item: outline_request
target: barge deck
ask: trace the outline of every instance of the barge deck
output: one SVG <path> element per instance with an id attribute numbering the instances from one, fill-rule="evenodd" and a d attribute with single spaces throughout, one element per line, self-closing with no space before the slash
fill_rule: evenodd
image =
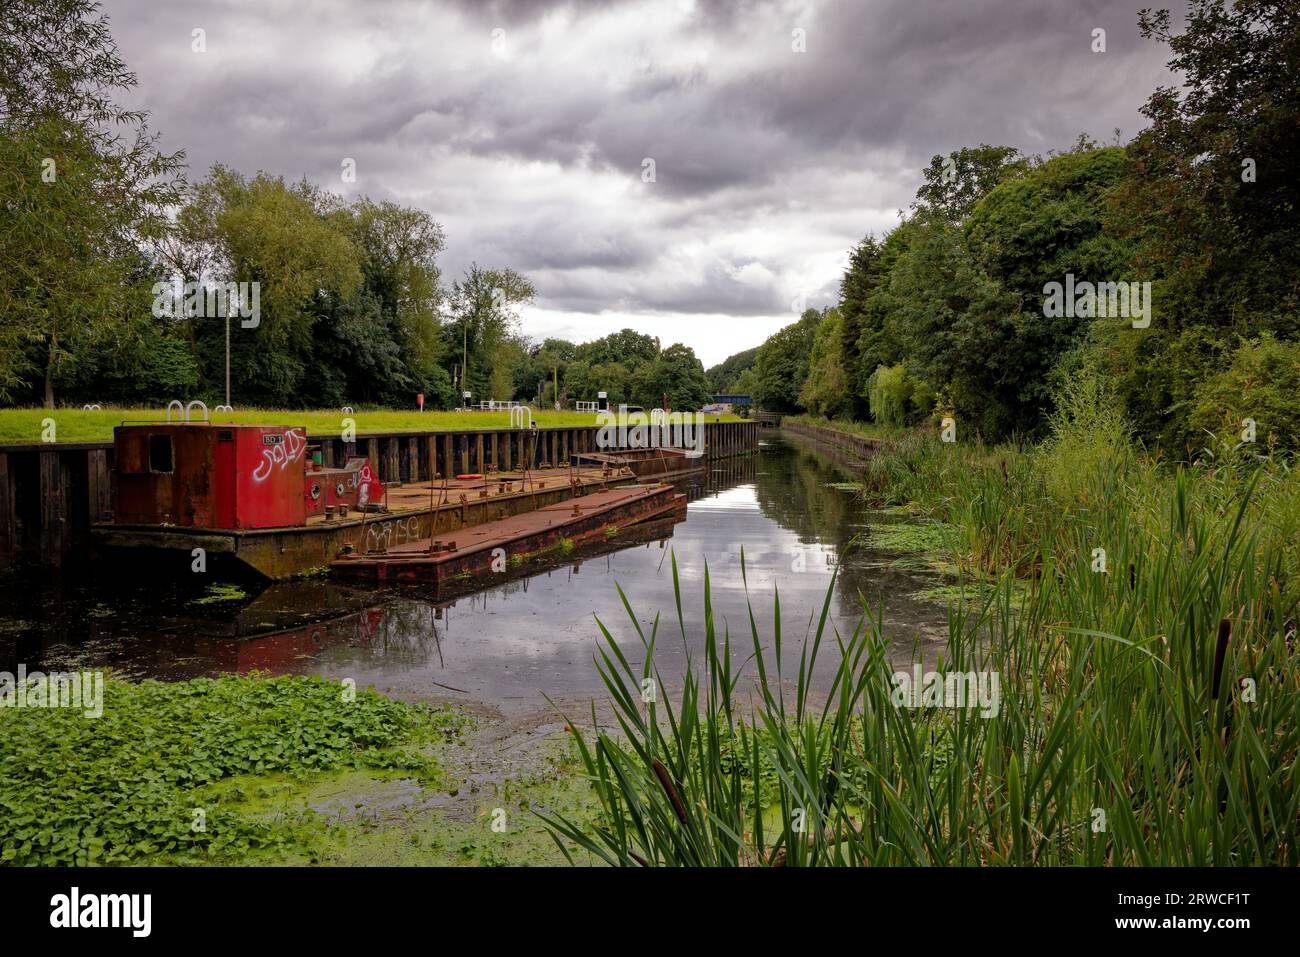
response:
<path id="1" fill-rule="evenodd" d="M 666 483 L 628 485 L 594 492 L 540 507 L 536 510 L 465 528 L 453 533 L 371 550 L 367 553 L 350 553 L 331 563 L 331 571 L 338 576 L 380 584 L 395 582 L 420 582 L 441 586 L 472 578 L 489 579 L 548 551 L 569 549 L 580 543 L 614 537 L 622 528 L 650 521 L 684 515 L 687 497 Z"/>

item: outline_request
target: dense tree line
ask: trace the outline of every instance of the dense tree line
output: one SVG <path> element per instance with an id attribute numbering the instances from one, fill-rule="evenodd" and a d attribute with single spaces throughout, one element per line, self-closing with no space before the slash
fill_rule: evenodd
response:
<path id="1" fill-rule="evenodd" d="M 901 424 L 949 415 L 989 439 L 1041 433 L 1061 382 L 1080 374 L 1101 380 L 1145 442 L 1183 456 L 1211 444 L 1209 433 L 1233 440 L 1251 419 L 1259 442 L 1293 449 L 1300 445 L 1300 427 L 1291 408 L 1300 387 L 1300 206 L 1300 151 L 1295 150 L 1300 122 L 1300 5 L 1293 0 L 1193 1 L 1183 33 L 1172 35 L 1167 12 L 1140 14 L 1142 35 L 1168 44 L 1183 87 L 1156 89 L 1142 110 L 1150 125 L 1126 145 L 1100 145 L 1083 137 L 1068 150 L 1042 158 L 987 144 L 933 157 L 910 211 L 883 237 L 868 236 L 852 251 L 836 306 L 806 313 L 760 346 L 752 367 L 757 401 L 765 408 Z M 1135 296 L 1149 283 L 1149 321 L 1123 313 L 1123 302 L 1098 283 L 1132 283 Z M 1085 291 L 1066 308 L 1053 301 L 1053 284 Z"/>
<path id="2" fill-rule="evenodd" d="M 710 389 L 715 393 L 723 393 L 753 395 L 754 377 L 753 368 L 756 362 L 759 346 L 728 357 L 724 362 L 710 368 L 706 374 Z"/>
<path id="3" fill-rule="evenodd" d="M 13 0 L 0 27 L 0 256 L 8 267 L 0 272 L 0 401 L 19 404 L 152 403 L 204 397 L 211 405 L 225 401 L 228 374 L 236 404 L 289 407 L 354 405 L 411 406 L 420 392 L 432 408 L 457 405 L 464 390 L 478 399 L 594 400 L 601 389 L 614 401 L 695 409 L 709 398 L 703 367 L 690 349 L 625 330 L 581 346 L 553 339 L 536 346 L 520 333 L 520 309 L 536 295 L 530 280 L 509 268 L 473 265 L 447 286 L 437 264 L 446 241 L 441 227 L 426 211 L 363 198 L 350 202 L 305 180 L 295 183 L 264 171 L 250 177 L 218 164 L 197 182 L 186 182 L 183 153 L 162 154 L 144 113 L 118 108 L 113 99 L 135 85 L 96 2 L 89 0 Z"/>
<path id="4" fill-rule="evenodd" d="M 531 351 L 524 373 L 528 381 L 537 384 L 540 401 L 547 405 L 555 401 L 557 382 L 561 401 L 595 401 L 602 390 L 611 405 L 626 404 L 645 408 L 696 409 L 709 401 L 712 393 L 702 364 L 689 346 L 674 344 L 662 349 L 657 338 L 625 329 L 594 341 L 580 344 L 558 339 L 549 339 Z"/>

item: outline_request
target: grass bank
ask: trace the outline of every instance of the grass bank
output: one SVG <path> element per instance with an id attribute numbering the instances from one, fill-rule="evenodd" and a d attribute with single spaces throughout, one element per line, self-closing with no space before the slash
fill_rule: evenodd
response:
<path id="1" fill-rule="evenodd" d="M 351 413 L 334 410 L 240 409 L 232 413 L 209 412 L 211 422 L 305 426 L 309 434 L 339 434 L 345 427 L 344 418 L 352 418 L 358 435 L 416 431 L 445 431 L 510 427 L 507 412 L 417 411 L 372 410 L 358 408 Z M 53 409 L 23 408 L 19 409 L 0 409 L 0 443 L 35 443 L 43 441 L 44 420 L 53 418 L 56 428 L 56 440 L 60 442 L 108 441 L 112 439 L 113 428 L 125 422 L 162 421 L 166 416 L 165 408 L 109 408 L 94 410 L 71 408 Z M 598 424 L 597 414 L 539 410 L 533 412 L 533 422 L 540 427 L 593 426 Z M 742 421 L 736 415 L 708 415 L 705 421 Z"/>
<path id="2" fill-rule="evenodd" d="M 827 630 L 834 585 L 794 674 L 781 674 L 781 601 L 752 610 L 746 637 L 715 631 L 705 576 L 703 634 L 682 637 L 704 649 L 676 702 L 642 703 L 642 681 L 663 680 L 652 662 L 658 627 L 643 635 L 646 664 L 634 667 L 606 633 L 599 666 L 618 714 L 618 728 L 574 733 L 607 821 L 600 829 L 553 817 L 553 830 L 615 865 L 1295 865 L 1300 862 L 1300 642 L 1300 473 L 1248 447 L 1219 447 L 1195 466 L 1169 467 L 1135 450 L 1099 395 L 1067 397 L 1051 437 L 1037 448 L 945 444 L 923 433 L 891 438 L 864 471 L 864 505 L 905 504 L 951 532 L 960 581 L 983 582 L 978 601 L 950 605 L 948 649 L 916 699 L 886 661 L 886 646 L 913 638 L 891 632 L 869 605 L 852 634 Z M 812 693 L 810 675 L 827 658 L 833 673 L 828 697 Z"/>

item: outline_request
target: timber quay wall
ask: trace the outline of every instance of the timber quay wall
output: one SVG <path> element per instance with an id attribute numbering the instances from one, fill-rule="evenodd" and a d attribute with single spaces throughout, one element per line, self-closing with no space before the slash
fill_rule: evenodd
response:
<path id="1" fill-rule="evenodd" d="M 113 499 L 112 478 L 114 448 L 112 442 L 0 444 L 0 572 L 24 562 L 57 569 L 77 549 L 88 549 L 90 526 L 111 516 Z M 596 451 L 599 426 L 524 429 L 491 429 L 363 434 L 346 443 L 338 433 L 307 433 L 308 445 L 320 445 L 323 466 L 340 466 L 352 455 L 367 456 L 384 483 L 411 482 L 475 472 L 566 464 L 571 454 Z M 704 423 L 704 451 L 712 461 L 752 454 L 758 450 L 758 424 L 752 421 Z"/>
<path id="2" fill-rule="evenodd" d="M 848 453 L 862 461 L 868 458 L 880 447 L 881 441 L 832 429 L 787 420 L 782 422 L 780 427 L 782 431 L 805 437 Z"/>

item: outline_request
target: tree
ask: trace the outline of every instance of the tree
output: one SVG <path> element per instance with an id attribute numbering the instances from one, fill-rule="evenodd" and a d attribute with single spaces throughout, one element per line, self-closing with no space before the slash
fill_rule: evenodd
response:
<path id="1" fill-rule="evenodd" d="M 144 327 L 125 321 L 145 305 L 149 278 L 138 247 L 166 231 L 165 209 L 176 201 L 183 154 L 160 154 L 144 113 L 119 108 L 112 98 L 136 85 L 135 76 L 125 68 L 97 3 L 86 0 L 13 1 L 0 22 L 0 256 L 7 265 L 0 273 L 0 397 L 13 398 L 35 374 L 40 376 L 45 407 L 54 407 L 56 378 L 74 375 L 77 355 L 138 344 Z"/>
<path id="2" fill-rule="evenodd" d="M 1031 164 L 1030 160 L 1020 157 L 1017 148 L 982 144 L 977 147 L 964 147 L 946 156 L 936 154 L 923 172 L 923 180 L 912 209 L 938 216 L 948 222 L 959 222 L 965 219 L 980 199 L 1001 183 L 1025 171 Z"/>
<path id="3" fill-rule="evenodd" d="M 442 228 L 423 211 L 362 198 L 350 204 L 305 180 L 289 186 L 282 178 L 260 173 L 251 179 L 217 164 L 203 181 L 190 188 L 173 230 L 153 248 L 157 270 L 175 282 L 256 284 L 258 315 L 248 320 L 176 311 L 202 369 L 204 394 L 222 401 L 227 334 L 230 330 L 232 376 L 238 401 L 290 406 L 371 403 L 410 407 L 422 392 L 429 407 L 450 403 L 450 379 L 441 364 L 445 352 L 440 308 L 443 296 L 436 258 L 444 243 Z"/>
<path id="4" fill-rule="evenodd" d="M 800 394 L 800 403 L 812 413 L 830 418 L 841 417 L 851 408 L 851 397 L 844 367 L 842 323 L 840 310 L 833 308 L 827 310 L 816 329 L 809 361 L 809 369 Z"/>
<path id="5" fill-rule="evenodd" d="M 1209 320 L 1222 324 L 1248 318 L 1252 326 L 1284 324 L 1288 333 L 1297 332 L 1300 264 L 1300 159 L 1295 148 L 1296 127 L 1300 122 L 1300 98 L 1295 77 L 1300 6 L 1286 0 L 1242 0 L 1231 5 L 1209 0 L 1191 0 L 1183 34 L 1172 35 L 1168 10 L 1143 10 L 1138 19 L 1143 36 L 1168 43 L 1172 55 L 1168 66 L 1182 77 L 1181 89 L 1158 87 L 1142 109 L 1152 123 L 1131 145 L 1133 172 L 1122 198 L 1132 214 L 1121 222 L 1148 241 L 1142 259 L 1171 266 L 1183 294 L 1177 312 L 1186 326 Z"/>
<path id="6" fill-rule="evenodd" d="M 376 204 L 364 198 L 348 206 L 339 205 L 334 197 L 319 195 L 315 201 L 327 220 L 351 239 L 359 259 L 361 285 L 354 296 L 326 296 L 318 300 L 319 316 L 313 328 L 312 372 L 302 386 L 303 399 L 317 405 L 335 406 L 364 402 L 410 407 L 417 393 L 424 395 L 427 408 L 451 404 L 450 379 L 440 365 L 445 349 L 441 331 L 439 272 L 435 258 L 443 247 L 442 229 L 425 212 L 388 203 Z"/>
<path id="7" fill-rule="evenodd" d="M 580 390 L 586 385 L 582 381 L 573 382 L 574 376 L 582 380 L 588 364 L 575 358 L 579 347 L 566 340 L 549 338 L 539 347 L 532 348 L 524 366 L 528 371 L 524 397 L 529 398 L 535 395 L 538 383 L 543 383 L 544 403 L 563 402 L 565 396 L 575 397 L 575 388 Z M 559 395 L 556 395 L 556 379 L 561 383 Z"/>
<path id="8" fill-rule="evenodd" d="M 619 362 L 594 363 L 588 367 L 586 386 L 581 395 L 584 401 L 596 401 L 599 392 L 606 391 L 606 399 L 610 406 L 631 402 L 632 386 L 632 371 L 625 365 Z M 579 392 L 575 390 L 572 395 L 575 399 L 579 397 Z"/>
<path id="9" fill-rule="evenodd" d="M 857 419 L 865 417 L 867 410 L 865 401 L 855 386 L 862 381 L 861 354 L 863 335 L 865 330 L 867 302 L 871 293 L 880 286 L 881 273 L 877 266 L 880 255 L 880 247 L 873 236 L 868 235 L 849 253 L 849 265 L 841 278 L 839 307 L 841 342 L 840 348 L 841 362 L 847 382 L 852 384 L 849 388 L 848 414 Z"/>
<path id="10" fill-rule="evenodd" d="M 1168 10 L 1143 10 L 1138 20 L 1144 37 L 1169 44 L 1171 69 L 1182 76 L 1180 87 L 1158 87 L 1142 110 L 1151 123 L 1128 147 L 1129 170 L 1112 206 L 1107 228 L 1137 245 L 1132 271 L 1156 282 L 1157 306 L 1152 326 L 1137 342 L 1100 342 L 1097 351 L 1137 428 L 1167 450 L 1195 454 L 1205 437 L 1189 425 L 1185 414 L 1197 404 L 1198 385 L 1233 361 L 1235 342 L 1268 333 L 1280 340 L 1300 339 L 1300 159 L 1293 145 L 1300 120 L 1300 95 L 1295 80 L 1300 9 L 1293 1 L 1249 0 L 1232 4 L 1195 0 L 1188 5 L 1182 34 L 1173 34 Z"/>
<path id="11" fill-rule="evenodd" d="M 361 264 L 364 290 L 377 300 L 384 320 L 400 350 L 401 359 L 409 386 L 426 384 L 445 357 L 439 310 L 441 305 L 440 272 L 435 259 L 445 246 L 442 227 L 423 211 L 387 202 L 376 204 L 364 198 L 353 204 L 343 215 L 350 218 L 350 235 L 364 257 Z"/>
<path id="12" fill-rule="evenodd" d="M 529 344 L 521 335 L 510 333 L 502 337 L 493 350 L 491 364 L 491 371 L 488 386 L 488 394 L 494 398 L 507 399 L 513 397 L 519 375 L 519 370 L 529 368 L 531 364 Z M 553 380 L 549 377 L 545 380 L 553 385 Z M 555 401 L 553 394 L 550 401 Z"/>
<path id="13" fill-rule="evenodd" d="M 410 405 L 416 392 L 428 392 L 426 376 L 418 380 L 410 374 L 403 360 L 401 347 L 385 314 L 382 301 L 368 289 L 361 289 L 356 296 L 332 299 L 323 305 L 313 336 L 315 342 L 309 374 L 304 377 L 293 404 L 335 407 L 365 403 Z"/>
<path id="14" fill-rule="evenodd" d="M 800 395 L 806 377 L 815 334 L 822 317 L 816 309 L 806 309 L 799 321 L 780 329 L 760 347 L 755 366 L 756 382 L 754 396 L 756 404 L 765 411 L 790 412 L 801 410 Z"/>
<path id="15" fill-rule="evenodd" d="M 754 366 L 749 366 L 739 373 L 731 383 L 729 391 L 733 394 L 753 397 L 757 389 L 757 375 Z"/>
<path id="16" fill-rule="evenodd" d="M 956 341 L 953 348 L 979 352 L 979 364 L 968 369 L 968 387 L 989 396 L 989 406 L 979 412 L 991 438 L 1013 430 L 1034 431 L 1043 427 L 1052 407 L 1052 396 L 1061 379 L 1057 367 L 1084 342 L 1097 320 L 1085 316 L 1049 315 L 1044 308 L 1044 288 L 1050 282 L 1063 283 L 1068 273 L 1080 282 L 1130 281 L 1140 278 L 1128 272 L 1134 246 L 1104 229 L 1114 192 L 1127 170 L 1123 147 L 1096 148 L 1084 143 L 1080 148 L 1056 156 L 997 186 L 976 204 L 965 224 L 964 239 L 971 261 L 972 276 L 978 276 L 988 313 L 968 342 Z M 1107 325 L 1107 335 L 1135 336 L 1134 329 Z"/>
<path id="17" fill-rule="evenodd" d="M 721 363 L 707 370 L 706 374 L 711 389 L 714 393 L 739 394 L 735 389 L 735 384 L 739 376 L 748 369 L 752 368 L 757 359 L 758 346 L 732 355 Z"/>
<path id="18" fill-rule="evenodd" d="M 861 255 L 851 261 L 850 273 L 842 284 L 843 297 L 840 308 L 844 324 L 843 334 L 846 338 L 856 333 L 856 349 L 845 349 L 845 355 L 856 355 L 855 361 L 845 361 L 849 387 L 854 398 L 853 414 L 856 419 L 865 417 L 863 398 L 867 395 L 869 378 L 878 366 L 897 364 L 903 360 L 902 333 L 895 320 L 897 310 L 889 280 L 899 261 L 907 251 L 913 238 L 925 228 L 919 219 L 905 220 L 887 234 L 881 242 L 860 245 Z"/>
<path id="19" fill-rule="evenodd" d="M 282 178 L 260 173 L 251 178 L 217 164 L 206 179 L 193 187 L 178 222 L 186 247 L 204 251 L 175 258 L 208 264 L 208 275 L 177 277 L 189 282 L 247 283 L 258 290 L 258 316 L 232 322 L 231 367 L 240 400 L 279 406 L 302 405 L 319 389 L 314 379 L 332 374 L 315 362 L 315 353 L 331 336 L 349 347 L 385 328 L 383 289 L 368 294 L 361 302 L 352 301 L 362 290 L 362 252 L 350 235 L 356 223 L 338 208 L 337 199 L 303 182 L 289 187 Z M 195 317 L 178 314 L 189 326 L 207 381 L 215 387 L 223 378 L 226 317 L 207 315 Z M 395 350 L 389 343 L 374 342 L 371 356 L 360 365 L 371 372 L 392 370 Z M 327 330 L 318 327 L 321 318 L 327 319 Z"/>
<path id="20" fill-rule="evenodd" d="M 670 410 L 697 410 L 709 401 L 711 396 L 703 366 L 690 347 L 680 344 L 673 344 L 662 351 L 653 361 L 642 364 L 631 376 L 631 389 L 635 403 L 648 407 L 662 407 L 665 402 Z"/>
<path id="21" fill-rule="evenodd" d="M 643 363 L 652 361 L 659 355 L 660 349 L 658 339 L 626 328 L 600 339 L 581 345 L 578 350 L 579 357 L 595 364 L 617 362 L 634 369 Z"/>
<path id="22" fill-rule="evenodd" d="M 519 325 L 519 307 L 533 299 L 536 290 L 527 279 L 512 269 L 484 269 L 473 263 L 462 278 L 454 283 L 447 300 L 450 322 L 447 327 L 449 352 L 462 369 L 460 388 L 482 398 L 502 398 L 514 389 L 513 372 L 503 360 L 508 338 Z"/>
<path id="23" fill-rule="evenodd" d="M 550 355 L 560 362 L 568 362 L 576 360 L 579 354 L 579 346 L 568 340 L 556 338 L 547 338 L 542 342 L 541 351 Z"/>
<path id="24" fill-rule="evenodd" d="M 1007 349 L 1032 318 L 1023 314 L 1019 303 L 974 260 L 961 229 L 937 217 L 917 216 L 907 249 L 891 269 L 886 325 L 896 337 L 907 366 L 914 368 L 918 378 L 943 388 L 954 412 L 974 431 L 990 437 L 1004 435 L 1016 427 L 1020 404 L 1019 354 L 1015 348 Z"/>
<path id="25" fill-rule="evenodd" d="M 1257 406 L 1271 441 L 1285 448 L 1295 437 L 1280 416 L 1294 379 L 1295 345 L 1300 336 L 1300 157 L 1293 144 L 1300 121 L 1300 88 L 1295 84 L 1300 8 L 1293 0 L 1191 0 L 1184 31 L 1174 36 L 1168 11 L 1142 11 L 1138 21 L 1144 35 L 1168 43 L 1183 85 L 1156 89 L 1143 110 L 1152 124 L 1127 146 L 1100 147 L 1085 136 L 1045 161 L 984 145 L 932 158 L 909 215 L 883 238 L 867 237 L 853 250 L 840 286 L 838 358 L 830 340 L 829 320 L 811 338 L 797 325 L 783 328 L 760 348 L 753 372 L 755 394 L 770 409 L 832 408 L 842 374 L 853 418 L 863 417 L 862 395 L 877 418 L 905 424 L 936 410 L 955 412 L 969 434 L 997 438 L 1046 430 L 1056 394 L 1071 396 L 1072 382 L 1100 380 L 1144 441 L 1191 456 L 1204 445 L 1204 429 L 1227 429 Z M 1152 325 L 1134 327 L 1132 315 L 1093 316 L 1090 309 L 1048 309 L 1048 284 L 1138 284 Z"/>

